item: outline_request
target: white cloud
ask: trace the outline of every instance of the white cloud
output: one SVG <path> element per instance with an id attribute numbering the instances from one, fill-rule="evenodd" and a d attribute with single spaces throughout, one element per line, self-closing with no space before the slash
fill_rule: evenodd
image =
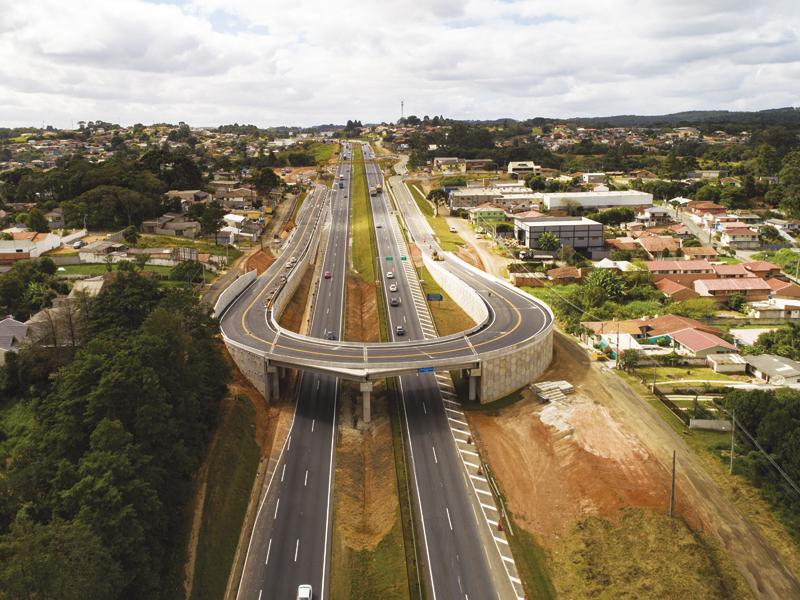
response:
<path id="1" fill-rule="evenodd" d="M 667 112 L 706 108 L 756 109 L 797 103 L 795 84 L 800 66 L 800 8 L 792 1 L 707 0 L 703 2 L 646 0 L 640 2 L 573 0 L 558 2 L 535 0 L 396 0 L 392 2 L 360 2 L 336 0 L 261 0 L 189 0 L 166 3 L 136 0 L 28 1 L 0 0 L 0 125 L 51 123 L 62 127 L 80 119 L 105 119 L 124 123 L 185 120 L 197 125 L 247 121 L 261 125 L 390 120 L 398 118 L 400 98 L 405 98 L 407 113 L 473 118 L 594 115 Z"/>

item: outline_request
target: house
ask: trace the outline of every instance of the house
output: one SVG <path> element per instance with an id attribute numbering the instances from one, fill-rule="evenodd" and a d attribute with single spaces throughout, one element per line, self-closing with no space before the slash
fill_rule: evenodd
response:
<path id="1" fill-rule="evenodd" d="M 32 253 L 36 251 L 36 246 L 31 240 L 0 240 L 0 265 L 8 265 L 21 260 L 26 260 L 32 257 Z"/>
<path id="2" fill-rule="evenodd" d="M 751 318 L 758 319 L 768 319 L 775 320 L 784 319 L 789 320 L 800 319 L 800 298 L 794 297 L 771 297 L 766 300 L 750 302 L 748 304 L 748 314 Z"/>
<path id="3" fill-rule="evenodd" d="M 781 268 L 779 265 L 765 261 L 749 261 L 741 264 L 746 270 L 754 275 L 763 279 L 767 279 L 779 276 L 781 273 Z"/>
<path id="4" fill-rule="evenodd" d="M 605 182 L 606 178 L 606 173 L 597 172 L 595 173 L 582 173 L 581 178 L 582 182 L 586 184 L 601 184 Z"/>
<path id="5" fill-rule="evenodd" d="M 654 285 L 658 289 L 666 296 L 676 302 L 699 297 L 699 295 L 694 289 L 667 278 L 658 280 Z"/>
<path id="6" fill-rule="evenodd" d="M 221 203 L 225 208 L 232 209 L 241 209 L 248 208 L 252 206 L 257 197 L 257 193 L 251 189 L 242 187 L 238 187 L 229 190 L 219 191 L 215 193 L 215 199 Z"/>
<path id="7" fill-rule="evenodd" d="M 480 206 L 468 209 L 469 219 L 472 223 L 479 225 L 488 223 L 491 224 L 495 224 L 506 220 L 505 211 L 490 204 L 485 204 Z"/>
<path id="8" fill-rule="evenodd" d="M 60 229 L 64 227 L 65 223 L 63 214 L 63 210 L 59 207 L 58 207 L 44 214 L 50 229 Z"/>
<path id="9" fill-rule="evenodd" d="M 126 245 L 122 243 L 109 240 L 98 240 L 87 245 L 81 248 L 78 254 L 80 262 L 85 263 L 93 263 L 102 262 L 108 256 L 114 253 L 121 252 L 126 249 Z"/>
<path id="10" fill-rule="evenodd" d="M 537 175 L 541 173 L 541 167 L 537 165 L 532 161 L 512 161 L 508 163 L 507 172 L 512 175 L 525 175 L 532 174 Z"/>
<path id="11" fill-rule="evenodd" d="M 735 353 L 737 349 L 735 345 L 730 343 L 716 335 L 707 331 L 691 328 L 687 328 L 678 331 L 672 332 L 670 336 L 678 352 L 684 354 L 694 357 L 705 357 L 710 354 Z"/>
<path id="12" fill-rule="evenodd" d="M 800 299 L 800 285 L 790 282 L 775 278 L 771 278 L 766 280 L 772 290 L 771 295 L 774 298 L 783 298 Z"/>
<path id="13" fill-rule="evenodd" d="M 716 264 L 712 266 L 716 274 L 718 279 L 733 279 L 755 277 L 755 275 L 748 270 L 741 264 Z"/>
<path id="14" fill-rule="evenodd" d="M 654 282 L 666 277 L 683 285 L 692 285 L 697 279 L 716 279 L 716 274 L 712 265 L 704 260 L 658 260 L 656 261 L 647 261 L 646 266 L 651 275 Z"/>
<path id="15" fill-rule="evenodd" d="M 451 213 L 456 212 L 461 209 L 466 209 L 487 204 L 493 204 L 502 198 L 502 194 L 499 190 L 491 188 L 458 188 L 450 191 L 448 195 L 448 205 Z"/>
<path id="16" fill-rule="evenodd" d="M 747 362 L 741 355 L 734 353 L 723 353 L 721 354 L 710 354 L 706 355 L 707 364 L 711 367 L 714 372 L 719 373 L 746 373 Z"/>
<path id="17" fill-rule="evenodd" d="M 694 214 L 700 216 L 708 214 L 714 215 L 727 213 L 727 209 L 723 206 L 711 201 L 700 201 L 694 200 L 685 205 Z"/>
<path id="18" fill-rule="evenodd" d="M 527 248 L 533 249 L 538 248 L 538 239 L 544 232 L 549 232 L 559 239 L 562 246 L 569 246 L 577 250 L 585 251 L 590 253 L 602 250 L 604 244 L 603 235 L 604 224 L 582 217 L 539 217 L 530 219 L 514 218 L 514 234 L 519 243 Z"/>
<path id="19" fill-rule="evenodd" d="M 725 245 L 738 249 L 756 249 L 760 247 L 760 241 L 758 232 L 746 227 L 731 227 L 724 230 L 720 238 L 721 242 Z"/>
<path id="20" fill-rule="evenodd" d="M 770 286 L 764 280 L 754 277 L 749 278 L 735 279 L 718 279 L 698 280 L 694 282 L 694 289 L 700 296 L 718 298 L 723 299 L 738 293 L 744 296 L 747 301 L 766 300 L 772 291 Z"/>
<path id="21" fill-rule="evenodd" d="M 718 255 L 717 251 L 713 248 L 709 246 L 688 247 L 684 246 L 682 249 L 684 256 L 687 260 L 715 260 Z"/>
<path id="22" fill-rule="evenodd" d="M 466 159 L 464 162 L 465 171 L 478 170 L 485 170 L 489 166 L 495 167 L 495 162 L 491 159 L 486 158 L 484 159 Z"/>
<path id="23" fill-rule="evenodd" d="M 653 206 L 642 209 L 635 217 L 635 221 L 647 227 L 655 227 L 661 225 L 667 224 L 671 222 L 671 217 L 669 212 L 665 207 L 659 206 Z"/>
<path id="24" fill-rule="evenodd" d="M 176 199 L 180 201 L 182 211 L 186 211 L 194 205 L 197 204 L 206 203 L 211 197 L 208 193 L 202 190 L 170 190 L 163 195 L 168 199 Z"/>
<path id="25" fill-rule="evenodd" d="M 564 266 L 546 271 L 547 277 L 556 284 L 564 284 L 581 282 L 592 269 L 587 269 L 570 266 Z"/>
<path id="26" fill-rule="evenodd" d="M 12 316 L 8 316 L 0 320 L 0 366 L 5 365 L 5 355 L 9 352 L 17 352 L 26 339 L 28 328 L 26 324 L 16 320 Z"/>
<path id="27" fill-rule="evenodd" d="M 800 223 L 776 218 L 766 219 L 765 224 L 773 226 L 777 229 L 782 230 L 789 232 L 794 232 L 800 230 Z"/>
<path id="28" fill-rule="evenodd" d="M 763 354 L 761 355 L 746 355 L 743 357 L 747 363 L 747 373 L 774 385 L 784 385 L 800 383 L 800 362 L 779 356 L 770 354 Z"/>
<path id="29" fill-rule="evenodd" d="M 608 258 L 604 258 L 593 265 L 594 267 L 600 269 L 607 269 L 616 270 L 622 272 L 626 272 L 639 270 L 640 269 L 630 262 L 625 260 L 615 261 Z"/>
<path id="30" fill-rule="evenodd" d="M 680 248 L 680 241 L 672 236 L 662 236 L 645 233 L 636 239 L 637 243 L 643 248 L 650 258 L 655 259 L 666 256 L 674 255 Z"/>
<path id="31" fill-rule="evenodd" d="M 17 231 L 12 233 L 13 241 L 28 241 L 32 242 L 34 247 L 30 254 L 31 258 L 35 258 L 61 246 L 61 239 L 58 235 L 51 233 L 40 233 L 32 231 Z"/>
<path id="32" fill-rule="evenodd" d="M 653 194 L 631 190 L 622 191 L 596 192 L 578 192 L 546 193 L 542 195 L 542 203 L 550 210 L 561 210 L 575 207 L 587 210 L 598 210 L 604 208 L 621 207 L 639 207 L 652 206 Z"/>
<path id="33" fill-rule="evenodd" d="M 194 238 L 200 233 L 201 227 L 199 222 L 187 219 L 183 214 L 177 213 L 167 213 L 153 220 L 143 221 L 142 226 L 142 230 L 144 233 Z"/>
<path id="34" fill-rule="evenodd" d="M 433 169 L 438 169 L 443 171 L 460 170 L 464 160 L 456 157 L 435 157 L 432 162 Z"/>

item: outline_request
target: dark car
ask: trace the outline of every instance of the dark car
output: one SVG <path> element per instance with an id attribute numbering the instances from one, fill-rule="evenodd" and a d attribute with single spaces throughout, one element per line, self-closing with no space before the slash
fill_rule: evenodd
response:
<path id="1" fill-rule="evenodd" d="M 324 278 L 327 279 L 331 279 L 332 276 L 330 271 L 325 271 L 324 274 Z"/>
<path id="2" fill-rule="evenodd" d="M 329 340 L 336 340 L 336 334 L 333 332 L 328 332 L 326 335 L 326 339 Z"/>
<path id="3" fill-rule="evenodd" d="M 390 300 L 390 305 L 394 307 L 399 306 L 401 303 L 401 298 L 399 297 L 392 297 Z"/>

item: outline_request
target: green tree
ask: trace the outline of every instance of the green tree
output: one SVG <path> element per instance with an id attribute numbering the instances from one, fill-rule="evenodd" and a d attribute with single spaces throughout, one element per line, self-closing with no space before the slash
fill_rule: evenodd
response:
<path id="1" fill-rule="evenodd" d="M 621 276 L 614 271 L 609 269 L 594 269 L 587 277 L 583 285 L 588 288 L 597 288 L 602 290 L 604 295 L 607 300 L 616 301 L 621 300 L 625 293 L 625 283 Z"/>
<path id="2" fill-rule="evenodd" d="M 122 582 L 122 575 L 119 564 L 111 557 L 109 550 L 87 524 L 79 519 L 68 521 L 57 519 L 45 524 L 34 523 L 24 518 L 12 524 L 9 532 L 0 538 L 0 598 L 49 598 L 63 600 L 82 600 L 87 598 L 110 599 L 118 597 L 119 587 Z"/>
<path id="3" fill-rule="evenodd" d="M 443 188 L 435 188 L 430 191 L 427 196 L 427 199 L 434 204 L 435 210 L 435 215 L 438 216 L 438 211 L 440 204 L 444 205 L 447 199 L 447 195 Z"/>
<path id="4" fill-rule="evenodd" d="M 537 240 L 537 244 L 538 248 L 544 251 L 553 251 L 558 249 L 561 245 L 560 241 L 556 235 L 549 231 L 545 231 L 539 236 Z"/>
<path id="5" fill-rule="evenodd" d="M 123 237 L 127 243 L 131 245 L 135 245 L 139 238 L 139 233 L 136 227 L 131 225 L 127 227 L 122 231 Z"/>
<path id="6" fill-rule="evenodd" d="M 200 219 L 201 229 L 203 234 L 216 236 L 224 223 L 223 218 L 226 213 L 225 209 L 216 201 L 213 201 L 208 203 Z"/>
<path id="7" fill-rule="evenodd" d="M 27 225 L 33 231 L 42 233 L 49 232 L 50 230 L 47 220 L 42 211 L 39 208 L 33 207 L 28 214 Z"/>
<path id="8" fill-rule="evenodd" d="M 660 177 L 671 180 L 683 179 L 686 175 L 686 170 L 685 166 L 676 154 L 675 150 L 671 150 L 660 166 L 658 172 Z"/>
<path id="9" fill-rule="evenodd" d="M 640 363 L 640 352 L 634 349 L 626 349 L 621 352 L 617 364 L 620 369 L 630 372 L 636 369 Z"/>
<path id="10" fill-rule="evenodd" d="M 272 190 L 281 185 L 281 178 L 270 168 L 262 168 L 256 169 L 250 180 L 252 184 L 258 193 L 264 196 L 268 195 Z"/>
<path id="11" fill-rule="evenodd" d="M 753 162 L 753 170 L 756 176 L 774 176 L 780 170 L 781 166 L 780 158 L 775 148 L 768 144 L 760 144 Z"/>

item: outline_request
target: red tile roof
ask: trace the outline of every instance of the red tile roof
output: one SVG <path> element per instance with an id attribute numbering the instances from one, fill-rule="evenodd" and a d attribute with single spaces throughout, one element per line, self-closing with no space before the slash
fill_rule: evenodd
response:
<path id="1" fill-rule="evenodd" d="M 676 260 L 667 260 L 647 261 L 646 266 L 650 272 L 663 271 L 676 271 L 680 273 L 687 272 L 713 272 L 712 264 L 702 258 L 701 260 L 686 260 L 682 261 Z"/>
<path id="2" fill-rule="evenodd" d="M 682 346 L 693 352 L 701 351 L 719 347 L 731 350 L 737 349 L 734 345 L 711 333 L 695 329 L 688 328 L 672 333 L 670 337 Z"/>

